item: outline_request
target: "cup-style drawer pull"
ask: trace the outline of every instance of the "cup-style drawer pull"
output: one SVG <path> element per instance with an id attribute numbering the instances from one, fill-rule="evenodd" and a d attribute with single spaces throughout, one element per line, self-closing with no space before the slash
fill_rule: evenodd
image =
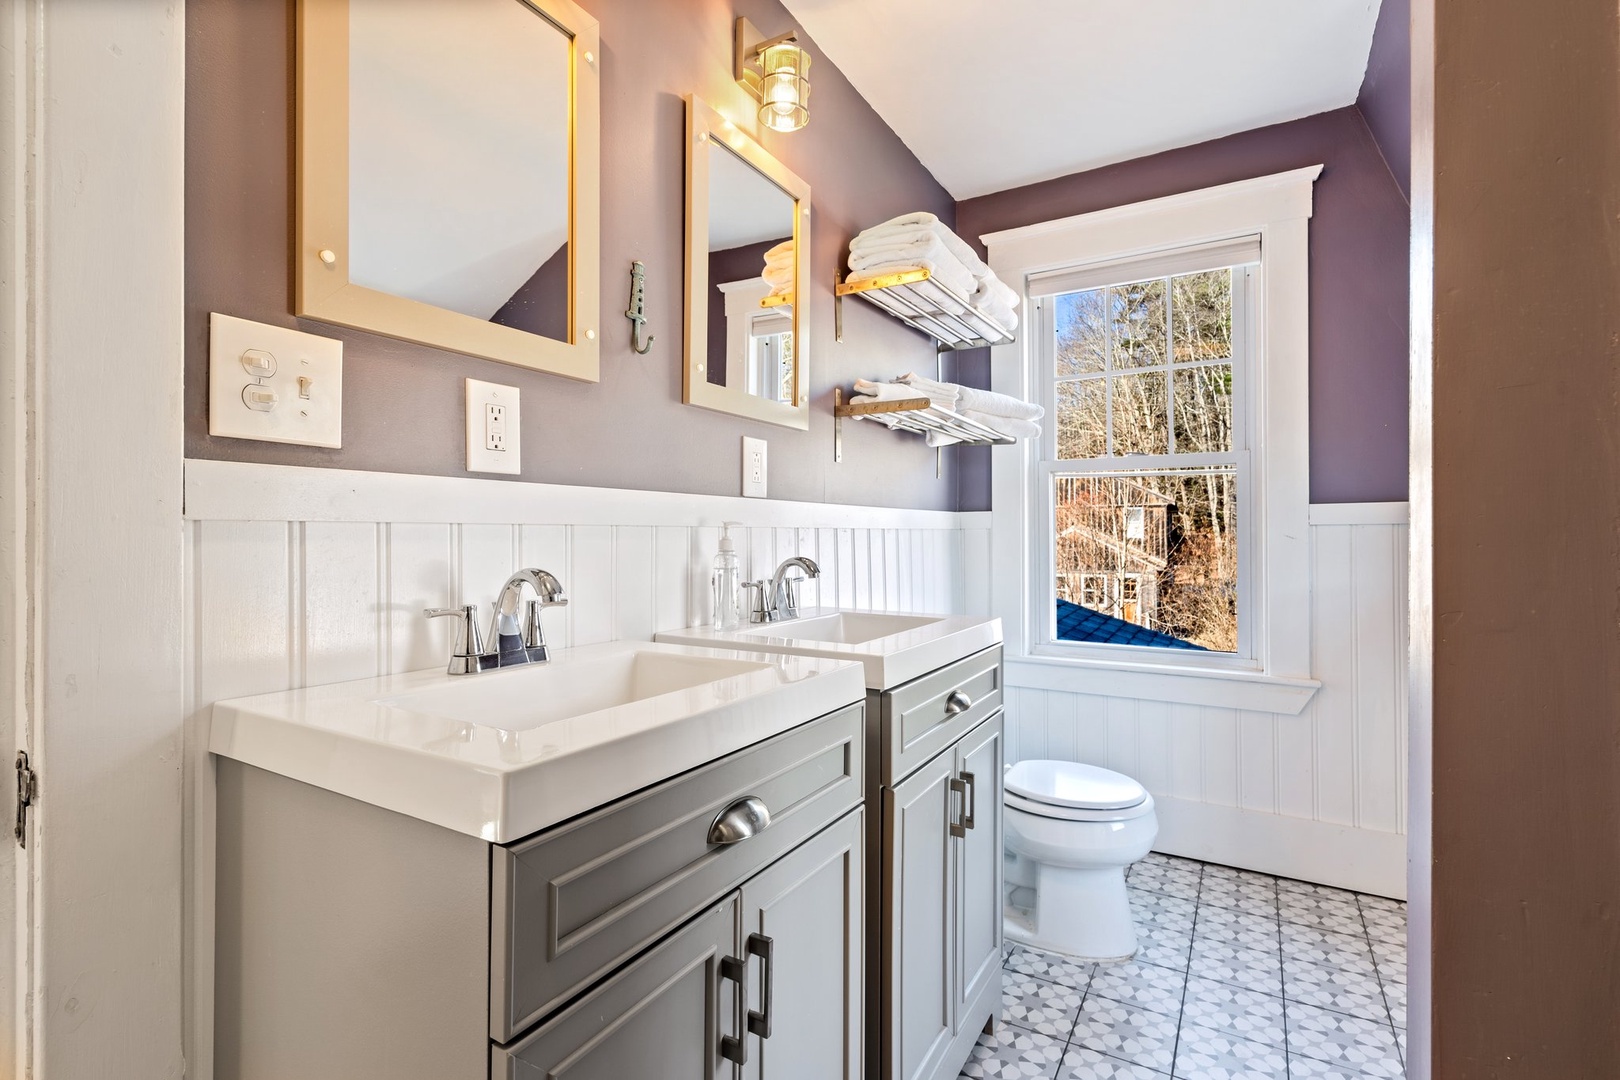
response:
<path id="1" fill-rule="evenodd" d="M 713 821 L 708 832 L 707 842 L 712 845 L 729 845 L 743 841 L 768 828 L 771 823 L 771 815 L 765 803 L 756 796 L 747 796 L 728 806 Z"/>
<path id="2" fill-rule="evenodd" d="M 956 715 L 973 708 L 973 700 L 961 690 L 955 690 L 948 695 L 945 705 L 945 715 Z"/>

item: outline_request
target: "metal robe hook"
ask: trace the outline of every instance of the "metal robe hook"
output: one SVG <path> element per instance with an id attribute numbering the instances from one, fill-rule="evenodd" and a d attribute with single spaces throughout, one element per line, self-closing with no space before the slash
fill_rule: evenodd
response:
<path id="1" fill-rule="evenodd" d="M 645 329 L 646 320 L 645 311 L 645 266 L 640 260 L 634 260 L 630 272 L 631 280 L 630 305 L 624 314 L 632 323 L 632 348 L 635 353 L 643 355 L 649 352 L 656 337 L 648 335 L 643 342 L 641 336 Z"/>

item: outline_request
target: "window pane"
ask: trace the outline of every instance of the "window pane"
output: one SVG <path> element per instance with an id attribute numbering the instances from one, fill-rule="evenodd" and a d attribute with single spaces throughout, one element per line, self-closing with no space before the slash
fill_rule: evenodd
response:
<path id="1" fill-rule="evenodd" d="M 1222 269 L 1172 278 L 1172 302 L 1174 325 L 1174 361 L 1178 363 L 1230 358 L 1232 333 L 1232 270 Z"/>
<path id="2" fill-rule="evenodd" d="M 1116 377 L 1110 380 L 1112 391 L 1113 453 L 1117 455 L 1134 453 L 1149 454 L 1169 453 L 1169 429 L 1166 374 L 1160 371 L 1140 374 Z"/>
<path id="3" fill-rule="evenodd" d="M 1177 370 L 1173 373 L 1175 398 L 1174 407 L 1176 434 L 1175 450 L 1180 453 L 1225 452 L 1232 449 L 1232 366 L 1225 364 Z"/>
<path id="4" fill-rule="evenodd" d="M 1060 377 L 1103 371 L 1106 365 L 1108 320 L 1105 311 L 1105 290 L 1096 290 L 1060 295 L 1054 298 L 1056 335 L 1056 374 Z"/>
<path id="5" fill-rule="evenodd" d="M 1106 477 L 1054 476 L 1054 554 L 1057 638 L 1066 641 L 1232 652 L 1237 648 L 1237 536 L 1235 471 L 1217 469 Z"/>
<path id="6" fill-rule="evenodd" d="M 1146 367 L 1165 363 L 1167 342 L 1166 282 L 1161 280 L 1130 284 L 1107 290 L 1112 294 L 1113 362 L 1115 368 Z"/>
<path id="7" fill-rule="evenodd" d="M 1102 378 L 1057 383 L 1057 450 L 1059 459 L 1072 459 L 1102 456 L 1107 453 L 1106 384 Z"/>

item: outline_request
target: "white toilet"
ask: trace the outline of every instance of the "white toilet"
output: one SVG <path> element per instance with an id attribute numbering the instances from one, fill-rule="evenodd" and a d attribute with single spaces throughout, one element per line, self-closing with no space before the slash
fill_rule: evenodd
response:
<path id="1" fill-rule="evenodd" d="M 1005 775 L 1006 937 L 1035 947 L 1089 960 L 1123 959 L 1135 953 L 1137 940 L 1125 885 L 1124 870 L 1149 852 L 1158 832 L 1153 799 L 1138 782 L 1117 772 L 1068 761 L 1032 760 L 1010 765 Z"/>

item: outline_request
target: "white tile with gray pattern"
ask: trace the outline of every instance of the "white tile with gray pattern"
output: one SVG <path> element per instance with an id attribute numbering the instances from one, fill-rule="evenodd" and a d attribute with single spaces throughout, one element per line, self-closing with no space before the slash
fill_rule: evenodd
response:
<path id="1" fill-rule="evenodd" d="M 1122 963 L 1090 964 L 1009 944 L 1005 965 L 1003 1008 L 995 1035 L 982 1036 L 961 1077 L 976 1080 L 1114 1080 L 1376 1080 L 1402 1077 L 1405 1028 L 1405 905 L 1401 902 L 1154 853 L 1130 869 L 1127 878 L 1140 939 L 1137 957 Z"/>

